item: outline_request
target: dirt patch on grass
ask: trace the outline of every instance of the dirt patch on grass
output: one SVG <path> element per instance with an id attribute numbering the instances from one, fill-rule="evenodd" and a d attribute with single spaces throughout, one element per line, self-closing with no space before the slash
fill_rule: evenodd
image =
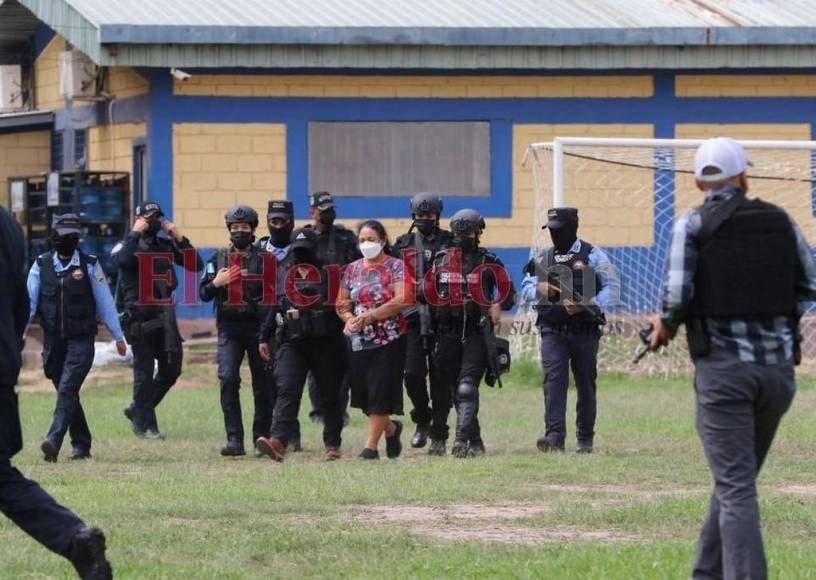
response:
<path id="1" fill-rule="evenodd" d="M 357 521 L 365 523 L 415 522 L 432 522 L 448 520 L 475 520 L 518 519 L 534 517 L 551 511 L 551 506 L 539 504 L 514 504 L 502 506 L 474 505 L 457 505 L 430 507 L 426 506 L 373 506 L 353 518 Z"/>
<path id="2" fill-rule="evenodd" d="M 646 488 L 633 485 L 624 485 L 606 484 L 592 485 L 570 484 L 543 484 L 533 486 L 536 490 L 583 494 L 592 493 L 598 493 L 614 495 L 620 495 L 639 498 L 684 496 L 697 495 L 710 492 L 704 488 L 690 487 L 656 488 Z"/>
<path id="3" fill-rule="evenodd" d="M 788 494 L 816 497 L 816 484 L 803 484 L 801 485 L 787 485 L 774 488 L 777 491 Z"/>
<path id="4" fill-rule="evenodd" d="M 441 527 L 424 525 L 411 528 L 412 533 L 429 536 L 451 541 L 474 541 L 490 543 L 529 544 L 575 542 L 610 543 L 636 543 L 644 540 L 637 537 L 620 533 L 613 530 L 590 530 L 568 527 L 560 527 L 540 528 L 516 526 L 499 524 L 487 525 L 457 523 Z"/>

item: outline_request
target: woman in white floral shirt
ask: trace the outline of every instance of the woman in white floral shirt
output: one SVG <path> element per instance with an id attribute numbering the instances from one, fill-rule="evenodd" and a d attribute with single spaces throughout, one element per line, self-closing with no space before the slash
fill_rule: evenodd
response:
<path id="1" fill-rule="evenodd" d="M 337 313 L 345 323 L 344 333 L 349 337 L 350 347 L 351 406 L 362 410 L 369 418 L 368 437 L 360 457 L 364 459 L 379 459 L 378 446 L 381 436 L 385 433 L 387 458 L 397 458 L 403 449 L 400 439 L 403 423 L 391 419 L 391 415 L 403 415 L 402 383 L 405 360 L 406 338 L 406 324 L 401 312 L 408 304 L 404 303 L 404 262 L 383 252 L 388 243 L 387 234 L 382 224 L 374 219 L 361 223 L 357 232 L 360 250 L 364 257 L 348 265 L 344 272 L 337 304 Z"/>

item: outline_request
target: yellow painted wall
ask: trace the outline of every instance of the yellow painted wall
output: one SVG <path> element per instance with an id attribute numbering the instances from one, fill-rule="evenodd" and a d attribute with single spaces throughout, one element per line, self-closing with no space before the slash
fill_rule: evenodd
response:
<path id="1" fill-rule="evenodd" d="M 675 92 L 677 97 L 809 97 L 816 96 L 816 75 L 676 75 Z"/>
<path id="2" fill-rule="evenodd" d="M 2 193 L 0 200 L 4 206 L 9 207 L 9 197 L 8 178 L 14 176 L 25 176 L 50 171 L 50 131 L 38 131 L 14 134 L 0 134 L 0 189 Z"/>
<path id="3" fill-rule="evenodd" d="M 265 217 L 269 198 L 286 198 L 286 126 L 281 124 L 174 124 L 173 129 L 174 173 L 173 179 L 174 219 L 195 244 L 205 247 L 221 247 L 227 242 L 224 226 L 224 212 L 237 203 L 248 204 Z M 262 225 L 258 234 L 262 235 L 264 229 Z"/>
<path id="4" fill-rule="evenodd" d="M 195 75 L 185 82 L 174 81 L 174 93 L 178 95 L 254 97 L 334 97 L 379 98 L 500 98 L 615 97 L 651 97 L 653 93 L 653 77 L 647 76 L 401 76 L 254 75 Z"/>
<path id="5" fill-rule="evenodd" d="M 593 243 L 603 246 L 651 245 L 653 240 L 653 205 L 630 193 L 637 188 L 653 191 L 653 171 L 616 166 L 612 172 L 608 164 L 593 162 L 567 157 L 567 169 L 564 180 L 565 205 L 579 207 L 580 235 Z M 521 161 L 529 144 L 536 142 L 549 142 L 556 136 L 652 138 L 654 126 L 646 124 L 600 124 L 596 125 L 576 124 L 544 125 L 536 124 L 514 125 L 513 138 L 513 218 L 505 220 L 488 219 L 489 223 L 501 226 L 492 232 L 490 227 L 486 232 L 487 245 L 510 247 L 529 247 L 535 234 L 541 243 L 547 241 L 546 232 L 533 230 L 535 199 L 535 194 L 532 160 L 522 167 Z"/>
<path id="6" fill-rule="evenodd" d="M 149 82 L 132 68 L 122 67 L 110 67 L 107 72 L 108 76 L 106 90 L 117 99 L 122 99 L 147 94 L 149 91 Z"/>
<path id="7" fill-rule="evenodd" d="M 808 151 L 766 150 L 747 150 L 748 157 L 755 165 L 748 170 L 749 184 L 749 196 L 755 196 L 782 206 L 791 214 L 812 244 L 816 244 L 816 228 L 812 214 L 812 196 L 810 180 L 811 156 Z M 708 138 L 716 136 L 724 136 L 748 140 L 810 140 L 811 124 L 726 124 L 716 125 L 680 124 L 675 127 L 676 138 Z M 680 212 L 702 203 L 703 195 L 697 188 L 691 175 L 683 175 L 676 178 L 676 211 Z M 752 176 L 786 176 L 795 178 L 799 181 L 751 179 Z M 689 150 L 681 164 L 693 168 L 693 150 Z"/>
<path id="8" fill-rule="evenodd" d="M 96 127 L 88 129 L 87 153 L 88 157 L 88 170 L 93 171 L 119 171 L 131 173 L 131 186 L 132 184 L 133 158 L 133 140 L 146 135 L 146 125 L 142 123 L 126 123 L 121 124 Z"/>
<path id="9" fill-rule="evenodd" d="M 60 53 L 65 49 L 65 40 L 57 35 L 50 42 L 34 63 L 35 87 L 35 108 L 39 110 L 59 110 L 65 108 L 65 102 L 60 93 L 60 78 L 59 63 Z"/>

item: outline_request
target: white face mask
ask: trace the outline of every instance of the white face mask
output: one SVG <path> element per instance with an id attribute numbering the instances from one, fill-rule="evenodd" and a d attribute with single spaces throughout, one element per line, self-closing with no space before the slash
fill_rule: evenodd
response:
<path id="1" fill-rule="evenodd" d="M 371 260 L 377 257 L 381 252 L 384 244 L 372 241 L 366 241 L 359 244 L 359 248 L 361 253 L 366 259 Z"/>

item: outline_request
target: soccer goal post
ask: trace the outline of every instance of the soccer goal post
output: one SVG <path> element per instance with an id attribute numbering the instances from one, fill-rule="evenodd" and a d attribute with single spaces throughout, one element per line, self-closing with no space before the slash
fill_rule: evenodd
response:
<path id="1" fill-rule="evenodd" d="M 638 332 L 646 323 L 648 316 L 660 310 L 660 293 L 673 223 L 683 212 L 702 203 L 703 193 L 694 185 L 693 166 L 695 150 L 703 141 L 690 139 L 648 139 L 560 137 L 548 143 L 532 143 L 525 153 L 525 164 L 533 168 L 535 188 L 531 258 L 552 244 L 547 231 L 542 229 L 548 208 L 566 206 L 579 208 L 579 237 L 605 249 L 621 278 L 621 294 L 609 310 L 599 353 L 599 369 L 620 372 L 643 372 L 667 375 L 688 371 L 691 367 L 682 335 L 666 351 L 649 355 L 636 366 L 631 361 L 640 344 Z M 749 169 L 749 197 L 758 197 L 781 206 L 792 216 L 811 245 L 816 245 L 816 141 L 742 140 L 742 144 L 753 164 Z M 517 312 L 511 343 L 515 357 L 538 356 L 538 335 L 534 331 L 535 312 L 532 303 L 522 303 Z M 812 305 L 807 305 L 801 323 L 805 365 L 815 370 L 816 322 Z"/>

